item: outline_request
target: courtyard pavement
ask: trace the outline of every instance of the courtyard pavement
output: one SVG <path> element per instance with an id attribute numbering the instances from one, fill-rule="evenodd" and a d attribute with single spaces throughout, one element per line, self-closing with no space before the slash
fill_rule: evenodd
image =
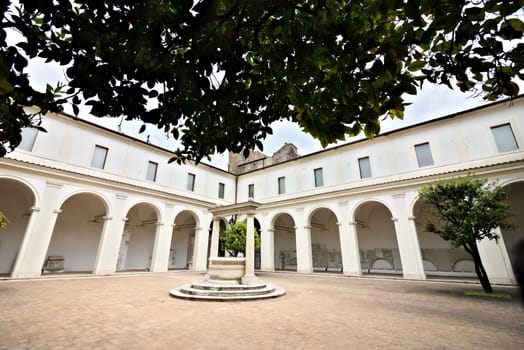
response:
<path id="1" fill-rule="evenodd" d="M 243 302 L 207 302 L 176 299 L 169 295 L 170 289 L 183 284 L 204 279 L 202 273 L 186 272 L 171 272 L 162 274 L 120 275 L 108 277 L 73 277 L 0 281 L 0 349 L 471 349 L 524 349 L 524 310 L 518 297 L 518 288 L 497 286 L 494 290 L 508 292 L 515 296 L 510 300 L 465 296 L 463 290 L 481 288 L 477 285 L 457 283 L 421 282 L 372 278 L 353 278 L 323 275 L 310 276 L 282 273 L 262 273 L 256 274 L 263 280 L 285 288 L 288 294 L 278 299 Z"/>

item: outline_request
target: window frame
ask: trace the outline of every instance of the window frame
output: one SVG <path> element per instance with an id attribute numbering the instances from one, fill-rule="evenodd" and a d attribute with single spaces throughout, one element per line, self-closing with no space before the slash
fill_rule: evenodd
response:
<path id="1" fill-rule="evenodd" d="M 154 182 L 156 182 L 158 170 L 158 163 L 152 161 L 148 161 L 147 171 L 146 176 L 146 180 Z M 151 179 L 151 166 L 154 165 L 154 172 Z"/>
<path id="2" fill-rule="evenodd" d="M 519 149 L 519 145 L 516 138 L 513 128 L 510 122 L 500 124 L 496 125 L 490 127 L 491 133 L 497 149 L 499 153 L 511 152 Z M 504 143 L 510 138 L 507 138 L 511 136 L 512 143 L 511 148 L 505 148 L 508 146 Z M 495 130 L 504 130 L 501 128 L 506 128 L 507 130 L 504 135 L 503 135 Z M 502 136 L 503 140 L 500 139 Z"/>
<path id="3" fill-rule="evenodd" d="M 320 187 L 324 186 L 323 169 L 321 166 L 320 168 L 318 168 L 314 169 L 314 179 L 315 187 Z"/>
<path id="4" fill-rule="evenodd" d="M 360 179 L 364 179 L 372 177 L 372 172 L 370 158 L 369 156 L 366 156 L 358 158 L 357 163 L 358 161 Z M 367 161 L 366 166 L 366 170 L 370 171 L 368 176 L 364 176 L 364 175 L 368 175 L 363 173 L 363 166 L 365 160 Z"/>
<path id="5" fill-rule="evenodd" d="M 90 166 L 93 168 L 104 170 L 107 163 L 107 159 L 109 151 L 109 148 L 98 144 L 95 144 L 95 145 L 91 159 Z M 98 166 L 99 162 L 97 153 L 100 153 L 96 150 L 104 151 L 104 154 L 101 166 Z M 95 161 L 95 157 L 97 157 L 96 162 Z"/>
<path id="6" fill-rule="evenodd" d="M 248 198 L 254 198 L 255 193 L 254 184 L 249 184 L 248 187 Z"/>
<path id="7" fill-rule="evenodd" d="M 277 184 L 278 182 L 278 194 L 285 194 L 285 176 L 280 176 L 282 177 L 278 177 Z"/>
<path id="8" fill-rule="evenodd" d="M 17 150 L 27 151 L 28 152 L 32 152 L 37 138 L 39 133 L 38 129 L 34 127 L 24 127 L 23 129 L 22 127 L 21 138 L 22 136 L 21 141 L 19 145 L 17 146 Z"/>
<path id="9" fill-rule="evenodd" d="M 224 199 L 225 195 L 225 184 L 221 182 L 219 182 L 218 187 L 218 198 L 220 199 Z"/>
<path id="10" fill-rule="evenodd" d="M 194 192 L 196 179 L 196 175 L 192 173 L 188 173 L 187 182 L 187 187 L 186 187 L 188 191 Z"/>
<path id="11" fill-rule="evenodd" d="M 435 165 L 434 161 L 430 144 L 429 142 L 425 142 L 414 145 L 415 153 L 417 160 L 418 167 L 426 167 Z M 425 152 L 430 152 L 428 153 L 423 153 Z"/>

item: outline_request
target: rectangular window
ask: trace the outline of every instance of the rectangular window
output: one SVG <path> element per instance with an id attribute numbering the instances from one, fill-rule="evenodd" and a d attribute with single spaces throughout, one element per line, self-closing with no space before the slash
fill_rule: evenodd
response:
<path id="1" fill-rule="evenodd" d="M 514 150 L 518 149 L 518 145 L 516 141 L 515 137 L 510 124 L 509 123 L 501 125 L 492 127 L 491 126 L 491 130 L 497 146 L 499 152 L 505 152 Z"/>
<path id="2" fill-rule="evenodd" d="M 108 148 L 102 146 L 96 145 L 95 146 L 91 162 L 91 167 L 99 168 L 100 169 L 104 169 L 106 161 L 108 150 Z"/>
<path id="3" fill-rule="evenodd" d="M 284 194 L 285 192 L 285 177 L 279 177 L 278 180 L 278 194 Z"/>
<path id="4" fill-rule="evenodd" d="M 22 134 L 21 132 L 22 139 L 20 143 L 17 148 L 21 150 L 30 151 L 28 152 L 32 151 L 38 132 L 38 129 L 31 127 L 27 127 L 22 129 Z"/>
<path id="5" fill-rule="evenodd" d="M 418 166 L 421 167 L 430 166 L 434 164 L 430 147 L 429 143 L 422 143 L 424 144 L 419 144 L 414 146 L 418 163 Z"/>
<path id="6" fill-rule="evenodd" d="M 314 169 L 314 173 L 315 187 L 320 187 L 324 185 L 323 176 L 323 169 L 321 168 L 316 168 L 318 169 Z"/>
<path id="7" fill-rule="evenodd" d="M 191 173 L 188 173 L 187 186 L 187 190 L 192 191 L 194 191 L 195 183 L 195 175 Z"/>
<path id="8" fill-rule="evenodd" d="M 364 157 L 358 159 L 359 166 L 360 176 L 361 179 L 368 178 L 372 176 L 371 172 L 370 161 L 369 157 Z"/>
<path id="9" fill-rule="evenodd" d="M 225 189 L 225 184 L 223 183 L 219 183 L 218 193 L 218 197 L 222 199 L 224 199 Z"/>
<path id="10" fill-rule="evenodd" d="M 248 187 L 248 198 L 254 198 L 254 184 L 249 184 Z"/>
<path id="11" fill-rule="evenodd" d="M 155 182 L 156 180 L 158 165 L 157 163 L 150 161 L 148 163 L 147 176 L 147 180 Z"/>

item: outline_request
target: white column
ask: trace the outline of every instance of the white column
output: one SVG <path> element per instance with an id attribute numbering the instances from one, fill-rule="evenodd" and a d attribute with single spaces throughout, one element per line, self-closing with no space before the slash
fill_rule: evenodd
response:
<path id="1" fill-rule="evenodd" d="M 418 237 L 418 234 L 415 219 L 416 221 L 416 216 L 409 216 L 408 218 L 410 227 L 409 231 L 412 237 L 412 244 L 414 252 L 415 258 L 415 263 L 418 269 L 419 274 L 420 278 L 414 278 L 417 279 L 426 279 L 426 274 L 424 268 L 422 254 Z"/>
<path id="2" fill-rule="evenodd" d="M 107 220 L 105 221 L 99 245 L 93 273 L 100 275 L 109 274 L 113 274 L 116 272 L 116 268 L 122 235 L 127 218 L 126 217 L 125 208 L 127 197 L 128 196 L 117 194 L 113 203 L 114 207 L 112 212 L 113 216 L 111 220 Z"/>
<path id="3" fill-rule="evenodd" d="M 513 271 L 508 253 L 504 243 L 500 228 L 496 228 L 496 232 L 498 236 L 498 243 L 493 240 L 484 239 L 478 243 L 479 252 L 484 267 L 491 283 L 496 284 L 517 284 Z"/>
<path id="4" fill-rule="evenodd" d="M 47 252 L 51 239 L 57 217 L 61 210 L 55 209 L 58 204 L 58 196 L 63 185 L 49 182 L 48 183 L 41 201 L 42 205 L 38 214 L 28 225 L 19 256 L 12 272 L 12 277 L 19 278 L 32 278 L 40 276 L 43 265 L 45 261 Z"/>
<path id="5" fill-rule="evenodd" d="M 205 271 L 207 268 L 207 251 L 209 239 L 209 234 L 208 230 L 203 229 L 200 227 L 195 228 L 195 236 L 193 252 L 193 261 L 192 270 L 197 271 Z"/>
<path id="6" fill-rule="evenodd" d="M 151 262 L 150 271 L 155 272 L 168 272 L 169 254 L 172 232 L 172 225 L 166 225 L 163 223 L 156 223 L 155 235 Z"/>
<path id="7" fill-rule="evenodd" d="M 95 261 L 93 268 L 93 273 L 96 274 L 105 274 L 99 270 L 100 263 L 100 259 L 102 258 L 103 243 L 108 239 L 105 238 L 109 235 L 112 219 L 112 217 L 108 216 L 103 216 L 102 218 L 103 222 L 103 226 L 98 246 L 97 253 Z M 114 271 L 113 272 L 109 272 L 109 273 L 113 273 Z"/>
<path id="8" fill-rule="evenodd" d="M 356 229 L 356 222 L 351 222 L 345 225 L 341 223 L 338 223 L 339 227 L 341 250 L 343 265 L 343 274 L 347 276 L 361 276 L 361 268 L 360 257 L 357 234 Z"/>
<path id="9" fill-rule="evenodd" d="M 261 235 L 261 271 L 274 271 L 274 229 L 265 229 L 267 230 L 262 230 Z"/>
<path id="10" fill-rule="evenodd" d="M 213 258 L 218 257 L 219 247 L 220 224 L 220 219 L 216 218 L 213 219 L 213 224 L 211 237 L 210 258 Z"/>
<path id="11" fill-rule="evenodd" d="M 303 228 L 296 231 L 296 243 L 297 265 L 297 272 L 304 273 L 312 273 L 313 271 L 312 255 L 311 238 L 311 226 L 303 226 Z"/>
<path id="12" fill-rule="evenodd" d="M 393 196 L 396 212 L 398 216 L 397 218 L 393 217 L 391 218 L 394 223 L 395 231 L 398 244 L 403 274 L 403 278 L 410 279 L 424 280 L 426 277 L 423 269 L 422 258 L 415 225 L 413 219 L 411 222 L 407 215 L 405 195 L 404 193 Z"/>
<path id="13" fill-rule="evenodd" d="M 38 215 L 40 211 L 40 208 L 34 206 L 29 209 L 30 215 L 26 229 L 23 238 L 19 252 L 12 270 L 11 277 L 20 277 L 20 267 L 27 253 L 27 246 L 28 248 L 30 234 L 34 231 L 36 223 L 38 219 Z"/>
<path id="14" fill-rule="evenodd" d="M 420 250 L 418 243 L 418 239 L 415 238 L 409 228 L 409 223 L 407 219 L 401 221 L 397 218 L 392 217 L 391 219 L 394 223 L 395 230 L 398 244 L 404 279 L 417 279 L 421 280 L 425 279 L 425 275 L 423 268 L 422 260 Z"/>
<path id="15" fill-rule="evenodd" d="M 245 273 L 242 279 L 242 284 L 252 284 L 257 283 L 257 278 L 254 273 L 255 244 L 254 235 L 254 213 L 247 213 L 247 222 L 246 243 L 245 266 Z"/>

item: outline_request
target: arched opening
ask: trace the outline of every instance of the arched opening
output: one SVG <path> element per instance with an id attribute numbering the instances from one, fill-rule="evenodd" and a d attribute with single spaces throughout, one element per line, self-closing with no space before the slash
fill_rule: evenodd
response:
<path id="1" fill-rule="evenodd" d="M 192 269 L 195 235 L 195 230 L 197 223 L 194 214 L 189 211 L 184 211 L 176 215 L 170 250 L 170 254 L 168 268 L 171 269 Z"/>
<path id="2" fill-rule="evenodd" d="M 274 262 L 275 270 L 282 270 L 297 271 L 296 243 L 296 239 L 295 224 L 293 218 L 288 214 L 281 214 L 276 217 L 273 224 L 274 244 Z"/>
<path id="3" fill-rule="evenodd" d="M 127 219 L 122 237 L 117 264 L 117 271 L 149 271 L 151 265 L 152 255 L 154 243 L 158 220 L 158 216 L 156 210 L 152 205 L 145 203 L 140 203 L 133 206 L 129 211 L 127 215 Z"/>
<path id="4" fill-rule="evenodd" d="M 336 215 L 330 210 L 325 208 L 321 208 L 314 211 L 310 218 L 309 225 L 311 228 L 312 262 L 314 272 L 343 272 L 338 221 Z"/>
<path id="5" fill-rule="evenodd" d="M 396 237 L 395 228 L 390 210 L 384 205 L 375 201 L 362 204 L 356 211 L 355 216 L 355 221 L 357 225 L 357 232 L 362 273 L 393 274 L 402 274 L 402 267 L 400 254 Z"/>
<path id="6" fill-rule="evenodd" d="M 415 218 L 415 223 L 423 264 L 424 270 L 427 276 L 459 276 L 472 277 L 475 275 L 474 264 L 470 254 L 466 252 L 463 248 L 454 248 L 437 234 L 423 231 L 424 224 L 429 220 L 436 222 L 438 221 L 430 215 L 428 204 L 418 200 L 415 204 L 413 210 L 413 215 Z"/>
<path id="7" fill-rule="evenodd" d="M 61 206 L 61 211 L 58 215 L 47 252 L 45 263 L 44 261 L 43 273 L 64 272 L 91 273 L 93 270 L 102 231 L 105 222 L 104 218 L 107 213 L 106 205 L 100 197 L 91 193 L 79 193 L 68 198 Z"/>
<path id="8" fill-rule="evenodd" d="M 35 197 L 31 189 L 19 181 L 5 178 L 0 178 L 0 209 L 10 222 L 7 227 L 0 229 L 0 275 L 9 275 L 12 271 L 19 253 L 20 248 L 24 238 L 31 214 L 31 209 L 35 204 Z"/>
<path id="9" fill-rule="evenodd" d="M 512 264 L 513 270 L 516 276 L 516 265 L 517 257 L 520 256 L 522 260 L 523 251 L 517 252 L 516 249 L 519 244 L 524 240 L 524 182 L 518 182 L 509 185 L 509 196 L 508 201 L 512 209 L 514 215 L 508 220 L 517 226 L 515 230 L 501 230 L 504 242 L 505 245 Z M 520 276 L 520 280 L 524 281 L 524 276 Z"/>

